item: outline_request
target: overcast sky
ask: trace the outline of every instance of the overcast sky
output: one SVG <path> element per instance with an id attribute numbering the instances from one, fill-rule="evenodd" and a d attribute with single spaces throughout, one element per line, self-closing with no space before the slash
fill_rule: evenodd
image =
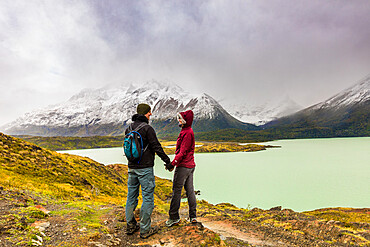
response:
<path id="1" fill-rule="evenodd" d="M 67 100 L 84 88 L 99 88 L 107 84 L 141 82 L 152 79 L 173 81 L 188 91 L 196 93 L 205 92 L 219 100 L 242 99 L 255 103 L 262 103 L 270 98 L 288 96 L 302 106 L 315 104 L 352 85 L 370 73 L 370 0 L 325 0 L 286 1 L 274 0 L 212 0 L 206 1 L 166 0 L 128 1 L 120 0 L 44 0 L 0 0 L 0 126 L 13 120 L 28 111 Z"/>

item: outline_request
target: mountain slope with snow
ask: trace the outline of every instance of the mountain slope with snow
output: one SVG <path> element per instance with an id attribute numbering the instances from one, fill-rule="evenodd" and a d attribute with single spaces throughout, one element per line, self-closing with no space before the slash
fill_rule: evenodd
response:
<path id="1" fill-rule="evenodd" d="M 22 117 L 9 124 L 5 128 L 5 132 L 9 134 L 52 136 L 58 135 L 63 136 L 117 135 L 122 134 L 125 128 L 130 121 L 131 117 L 136 113 L 136 106 L 140 103 L 146 103 L 152 106 L 153 115 L 151 119 L 153 125 L 168 132 L 174 131 L 177 123 L 174 120 L 177 113 L 188 109 L 193 109 L 195 115 L 194 128 L 197 131 L 213 130 L 227 128 L 256 129 L 255 126 L 243 123 L 235 119 L 226 112 L 213 98 L 206 94 L 195 95 L 185 92 L 182 88 L 165 83 L 151 81 L 139 86 L 132 85 L 116 87 L 110 86 L 96 90 L 88 89 L 82 91 L 72 97 L 66 102 L 28 113 Z"/>
<path id="2" fill-rule="evenodd" d="M 342 91 L 338 94 L 323 102 L 315 105 L 308 109 L 311 110 L 330 109 L 339 109 L 345 107 L 350 107 L 356 104 L 361 104 L 366 102 L 370 100 L 370 76 L 368 76 L 351 87 Z"/>
<path id="3" fill-rule="evenodd" d="M 321 136 L 370 136 L 370 130 L 369 120 L 370 116 L 370 76 L 366 77 L 351 87 L 341 92 L 325 101 L 307 108 L 301 111 L 287 117 L 280 118 L 265 125 L 264 128 L 287 129 L 291 131 L 309 132 L 314 130 L 315 133 L 310 134 L 312 138 L 316 135 Z"/>
<path id="4" fill-rule="evenodd" d="M 224 107 L 232 116 L 241 121 L 257 125 L 258 126 L 277 119 L 297 112 L 303 108 L 287 96 L 282 100 L 278 100 L 274 102 L 273 100 L 268 101 L 263 104 L 259 105 L 253 105 L 249 103 L 245 102 L 226 102 L 222 104 Z"/>

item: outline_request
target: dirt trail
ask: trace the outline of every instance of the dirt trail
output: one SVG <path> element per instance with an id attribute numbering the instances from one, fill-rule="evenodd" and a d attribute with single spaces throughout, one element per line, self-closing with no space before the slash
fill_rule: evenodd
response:
<path id="1" fill-rule="evenodd" d="M 220 235 L 221 239 L 224 240 L 227 238 L 234 238 L 255 246 L 276 246 L 279 244 L 273 242 L 264 240 L 264 237 L 257 233 L 249 230 L 250 231 L 245 232 L 241 231 L 233 226 L 232 223 L 226 220 L 224 221 L 213 221 L 207 218 L 199 218 L 199 219 L 205 227 L 215 232 Z"/>
<path id="2" fill-rule="evenodd" d="M 151 222 L 155 225 L 159 227 L 159 232 L 147 239 L 140 239 L 138 232 L 133 235 L 128 237 L 130 241 L 133 246 L 161 246 L 170 247 L 174 246 L 178 247 L 199 246 L 226 246 L 220 239 L 218 235 L 214 232 L 204 227 L 201 223 L 197 223 L 193 224 L 184 219 L 182 219 L 178 225 L 171 227 L 165 226 L 165 221 L 155 222 Z"/>

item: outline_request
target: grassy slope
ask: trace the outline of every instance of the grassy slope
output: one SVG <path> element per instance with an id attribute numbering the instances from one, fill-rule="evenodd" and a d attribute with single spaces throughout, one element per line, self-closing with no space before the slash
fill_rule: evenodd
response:
<path id="1" fill-rule="evenodd" d="M 2 165 L 0 171 L 1 180 L 0 182 L 3 187 L 29 189 L 47 195 L 52 195 L 58 198 L 70 199 L 73 198 L 93 198 L 99 201 L 117 201 L 118 198 L 125 196 L 124 179 L 117 173 L 90 159 L 71 155 L 61 154 L 41 148 L 33 144 L 22 141 L 21 140 L 0 134 L 0 161 Z"/>
<path id="2" fill-rule="evenodd" d="M 90 199 L 101 202 L 110 202 L 120 204 L 127 193 L 127 166 L 105 166 L 88 158 L 66 154 L 62 154 L 42 148 L 31 143 L 12 137 L 0 133 L 0 186 L 7 188 L 15 188 L 31 190 L 45 195 L 63 199 Z M 167 184 L 164 190 L 168 191 L 171 186 L 171 181 L 156 178 L 162 184 Z M 163 189 L 159 185 L 158 190 Z M 160 190 L 157 194 L 162 194 Z M 155 199 L 160 201 L 159 197 Z"/>

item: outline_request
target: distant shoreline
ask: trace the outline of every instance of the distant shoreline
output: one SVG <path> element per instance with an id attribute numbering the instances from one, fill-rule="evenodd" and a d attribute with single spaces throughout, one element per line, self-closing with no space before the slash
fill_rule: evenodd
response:
<path id="1" fill-rule="evenodd" d="M 28 136 L 15 136 L 17 137 L 47 149 L 56 151 L 65 150 L 91 149 L 96 148 L 107 148 L 122 147 L 123 140 L 123 136 L 104 136 L 82 137 L 50 137 Z M 248 144 L 240 144 L 240 142 L 197 141 L 195 151 L 197 153 L 226 152 L 250 152 L 266 150 L 266 148 L 274 148 L 280 146 L 275 146 L 252 143 Z M 173 154 L 176 150 L 172 147 L 167 147 L 170 146 L 176 145 L 176 141 L 159 140 L 161 143 L 164 149 L 167 154 Z"/>

